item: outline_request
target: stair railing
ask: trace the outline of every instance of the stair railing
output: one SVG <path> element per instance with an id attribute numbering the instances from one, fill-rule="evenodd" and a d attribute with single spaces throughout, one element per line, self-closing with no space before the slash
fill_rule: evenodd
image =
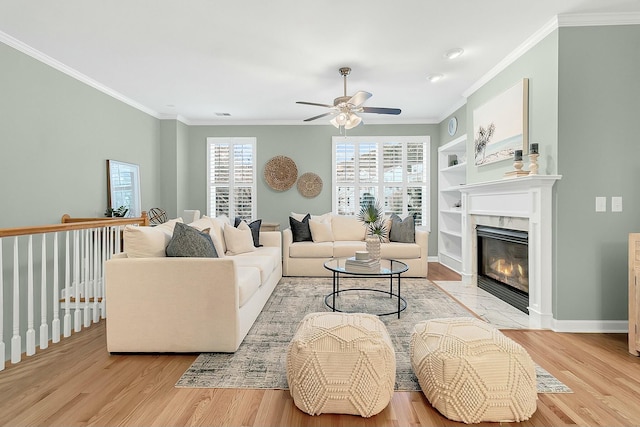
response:
<path id="1" fill-rule="evenodd" d="M 26 356 L 36 355 L 36 340 L 40 349 L 48 349 L 49 342 L 58 343 L 61 337 L 69 337 L 74 332 L 79 332 L 106 317 L 106 308 L 104 295 L 104 264 L 114 254 L 122 251 L 122 231 L 127 224 L 149 225 L 148 215 L 144 211 L 140 217 L 130 218 L 72 218 L 68 215 L 63 215 L 61 224 L 0 229 L 0 370 L 4 370 L 7 357 L 4 337 L 11 335 L 10 346 L 10 359 L 13 364 L 21 362 L 24 346 Z M 36 334 L 35 318 L 38 304 L 40 313 L 40 323 Z M 10 301 L 5 301 L 5 281 L 9 287 Z M 8 311 L 11 325 L 4 325 L 5 315 Z"/>

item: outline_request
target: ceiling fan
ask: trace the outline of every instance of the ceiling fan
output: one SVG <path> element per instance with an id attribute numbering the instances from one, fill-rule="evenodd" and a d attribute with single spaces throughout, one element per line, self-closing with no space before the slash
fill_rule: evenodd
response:
<path id="1" fill-rule="evenodd" d="M 362 119 L 355 113 L 371 113 L 382 114 L 399 115 L 402 110 L 395 108 L 367 107 L 361 105 L 373 95 L 364 91 L 358 91 L 352 96 L 347 96 L 347 76 L 351 73 L 351 68 L 347 67 L 343 67 L 338 69 L 344 80 L 344 95 L 334 99 L 333 105 L 300 101 L 295 102 L 301 104 L 319 106 L 329 108 L 330 111 L 304 120 L 305 122 L 312 121 L 327 116 L 334 116 L 329 122 L 337 128 L 351 129 L 362 123 Z"/>

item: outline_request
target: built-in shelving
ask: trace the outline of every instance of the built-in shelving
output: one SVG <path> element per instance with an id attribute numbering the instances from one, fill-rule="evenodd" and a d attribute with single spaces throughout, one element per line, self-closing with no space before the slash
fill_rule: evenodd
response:
<path id="1" fill-rule="evenodd" d="M 461 194 L 460 190 L 466 183 L 466 134 L 438 148 L 438 257 L 440 263 L 459 273 L 462 271 L 462 223 Z"/>

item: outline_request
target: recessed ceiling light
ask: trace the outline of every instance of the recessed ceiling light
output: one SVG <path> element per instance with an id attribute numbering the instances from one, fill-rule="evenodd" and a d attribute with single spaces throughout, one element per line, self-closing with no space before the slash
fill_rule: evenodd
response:
<path id="1" fill-rule="evenodd" d="M 215 114 L 216 116 L 225 117 L 231 116 L 231 114 L 226 112 L 216 112 Z"/>
<path id="2" fill-rule="evenodd" d="M 444 76 L 444 75 L 439 73 L 437 74 L 431 74 L 427 76 L 427 78 L 430 82 L 434 83 L 442 79 Z"/>
<path id="3" fill-rule="evenodd" d="M 166 104 L 166 107 L 171 108 L 175 108 L 175 105 L 173 104 Z"/>
<path id="4" fill-rule="evenodd" d="M 464 52 L 465 51 L 461 48 L 455 48 L 448 51 L 444 54 L 445 57 L 449 59 L 454 59 L 460 57 Z"/>

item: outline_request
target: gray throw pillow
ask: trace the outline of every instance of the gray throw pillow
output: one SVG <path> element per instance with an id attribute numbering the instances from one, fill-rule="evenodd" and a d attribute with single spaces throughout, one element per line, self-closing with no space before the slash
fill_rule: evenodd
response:
<path id="1" fill-rule="evenodd" d="M 415 243 L 415 220 L 413 215 L 409 215 L 408 217 L 403 220 L 396 214 L 391 215 L 392 226 L 389 234 L 389 238 L 391 242 L 411 243 Z"/>
<path id="2" fill-rule="evenodd" d="M 201 232 L 195 228 L 182 223 L 176 223 L 171 240 L 167 246 L 165 252 L 168 257 L 188 257 L 217 258 L 218 256 L 214 244 L 207 230 Z"/>
<path id="3" fill-rule="evenodd" d="M 299 221 L 292 217 L 289 217 L 290 227 L 292 232 L 293 238 L 293 242 L 313 241 L 312 236 L 310 229 L 309 222 L 310 218 L 310 214 L 308 214 L 300 221 Z"/>

